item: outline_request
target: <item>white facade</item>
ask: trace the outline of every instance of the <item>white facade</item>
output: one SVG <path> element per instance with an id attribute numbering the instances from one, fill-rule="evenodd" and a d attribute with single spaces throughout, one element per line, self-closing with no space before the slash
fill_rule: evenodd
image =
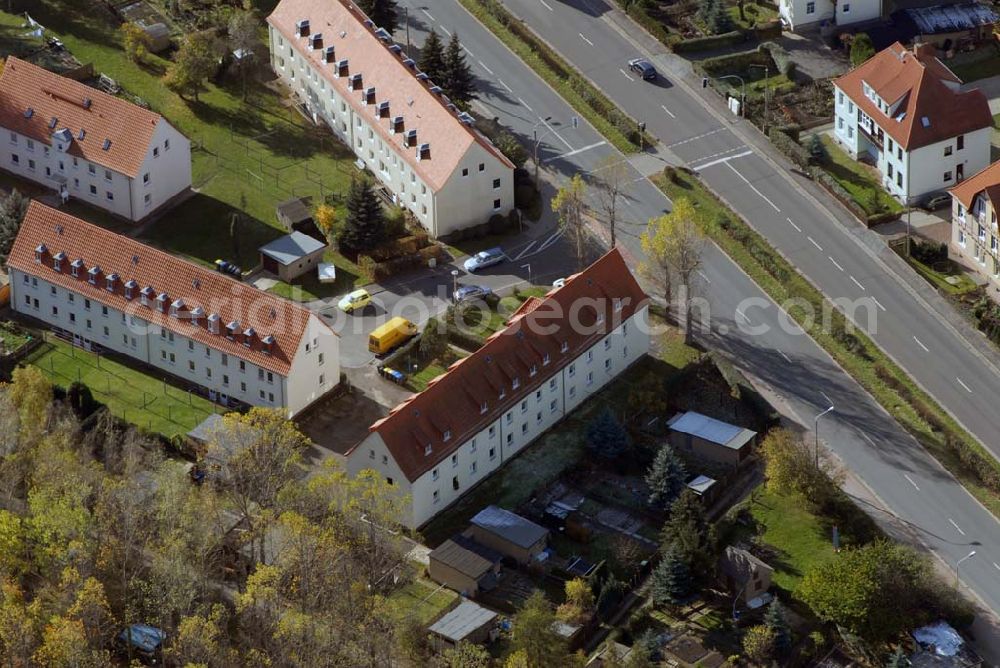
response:
<path id="1" fill-rule="evenodd" d="M 269 28 L 272 68 L 304 103 L 315 122 L 327 124 L 339 139 L 350 148 L 372 174 L 390 190 L 397 204 L 409 210 L 432 236 L 439 237 L 459 229 L 484 223 L 494 214 L 507 215 L 514 207 L 513 170 L 477 142 L 473 142 L 442 188 L 435 190 L 426 184 L 402 155 L 402 150 L 416 152 L 416 147 L 405 149 L 383 137 L 385 118 L 380 119 L 373 106 L 366 106 L 361 102 L 360 91 L 348 101 L 301 52 L 308 48 L 308 42 L 294 43 L 286 38 L 271 24 Z M 467 132 L 458 119 L 454 118 L 456 132 Z M 394 57 L 386 50 L 385 58 Z"/>
<path id="2" fill-rule="evenodd" d="M 829 0 L 779 0 L 779 14 L 784 25 L 793 31 L 799 31 L 825 21 L 841 26 L 875 20 L 881 18 L 881 0 L 842 0 L 836 3 Z"/>
<path id="3" fill-rule="evenodd" d="M 897 111 L 895 107 L 885 104 L 886 113 L 883 118 L 873 118 L 861 110 L 847 94 L 834 85 L 835 113 L 834 129 L 836 141 L 846 149 L 854 159 L 858 159 L 867 155 L 879 170 L 883 187 L 895 198 L 907 205 L 915 203 L 928 194 L 940 192 L 952 187 L 964 179 L 979 172 L 989 164 L 991 128 L 987 127 L 908 151 L 885 132 L 884 125 L 895 122 L 893 118 Z"/>
<path id="4" fill-rule="evenodd" d="M 644 306 L 627 320 L 572 361 L 557 369 L 535 389 L 465 442 L 435 467 L 411 483 L 396 463 L 381 437 L 373 431 L 348 454 L 347 469 L 353 476 L 364 469 L 373 469 L 398 488 L 400 494 L 406 494 L 413 514 L 403 522 L 411 527 L 421 526 L 461 497 L 648 352 L 649 336 L 647 325 L 648 307 Z"/>
<path id="5" fill-rule="evenodd" d="M 226 353 L 141 318 L 144 307 L 133 301 L 128 313 L 103 304 L 94 298 L 47 281 L 43 278 L 12 268 L 10 276 L 11 306 L 15 311 L 42 321 L 54 329 L 68 333 L 76 344 L 89 349 L 96 345 L 133 358 L 187 382 L 204 388 L 209 396 L 219 400 L 231 398 L 250 405 L 282 409 L 289 418 L 339 383 L 339 342 L 336 335 L 311 314 L 287 377 L 256 365 L 230 352 Z"/>
<path id="6" fill-rule="evenodd" d="M 5 149 L 0 156 L 0 166 L 18 176 L 41 184 L 132 221 L 140 220 L 192 185 L 190 141 L 161 117 L 154 132 L 140 171 L 136 178 L 69 154 L 68 150 L 72 144 L 72 134 L 65 135 L 55 132 L 48 143 L 36 140 L 5 128 L 0 128 L 0 145 Z"/>
<path id="7" fill-rule="evenodd" d="M 1000 232 L 998 228 L 997 211 L 989 200 L 981 195 L 977 195 L 974 200 L 972 210 L 968 210 L 957 198 L 952 197 L 952 229 L 951 250 L 953 257 L 957 255 L 968 266 L 984 279 L 988 286 L 987 293 L 995 302 L 1000 294 Z"/>

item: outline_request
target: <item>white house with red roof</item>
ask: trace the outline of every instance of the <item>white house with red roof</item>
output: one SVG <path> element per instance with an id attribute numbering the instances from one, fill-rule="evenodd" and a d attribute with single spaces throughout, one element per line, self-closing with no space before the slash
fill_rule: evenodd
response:
<path id="1" fill-rule="evenodd" d="M 330 327 L 306 309 L 228 277 L 33 201 L 30 205 L 8 259 L 12 309 L 41 321 L 75 344 L 90 350 L 108 350 L 135 359 L 200 389 L 202 393 L 225 405 L 231 400 L 249 405 L 279 408 L 290 418 L 339 384 L 339 339 Z"/>
<path id="2" fill-rule="evenodd" d="M 1000 297 L 1000 231 L 998 227 L 998 211 L 1000 207 L 1000 162 L 995 162 L 984 170 L 972 176 L 950 190 L 952 198 L 952 237 L 950 246 L 951 254 L 964 260 L 964 264 L 979 274 L 992 289 L 986 292 L 996 301 Z"/>
<path id="3" fill-rule="evenodd" d="M 394 408 L 388 416 L 370 426 L 368 435 L 347 453 L 347 469 L 352 475 L 366 469 L 374 470 L 407 497 L 411 514 L 402 520 L 410 527 L 419 527 L 468 492 L 649 351 L 648 300 L 616 248 L 542 298 L 527 301 L 509 320 L 506 328 L 490 337 L 481 349 L 454 364 L 425 389 Z"/>
<path id="4" fill-rule="evenodd" d="M 268 18 L 272 67 L 315 121 L 325 123 L 351 149 L 367 169 L 391 192 L 397 204 L 411 211 L 432 236 L 440 237 L 458 229 L 487 222 L 494 214 L 507 215 L 514 206 L 513 165 L 491 142 L 474 128 L 472 116 L 459 111 L 394 40 L 387 30 L 377 27 L 350 0 L 282 0 Z"/>
<path id="5" fill-rule="evenodd" d="M 19 176 L 54 189 L 64 198 L 73 197 L 132 221 L 138 221 L 169 203 L 192 186 L 190 142 L 159 114 L 11 56 L 6 61 L 0 80 L 0 144 L 6 148 L 0 155 L 0 166 Z"/>
<path id="6" fill-rule="evenodd" d="M 880 173 L 883 188 L 904 204 L 914 204 L 929 194 L 943 192 L 989 165 L 992 118 L 986 96 L 978 89 L 961 91 L 961 80 L 933 55 L 933 47 L 919 47 L 913 53 L 897 42 L 834 81 L 835 111 L 835 138 L 854 158 L 874 164 Z"/>
<path id="7" fill-rule="evenodd" d="M 779 0 L 778 7 L 780 20 L 784 26 L 793 31 L 800 31 L 807 28 L 813 28 L 820 23 L 843 26 L 877 20 L 882 16 L 882 0 L 804 0 Z"/>

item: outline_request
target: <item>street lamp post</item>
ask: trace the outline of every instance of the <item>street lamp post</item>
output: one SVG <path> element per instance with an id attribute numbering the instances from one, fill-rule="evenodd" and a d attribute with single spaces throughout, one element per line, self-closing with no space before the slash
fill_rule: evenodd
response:
<path id="1" fill-rule="evenodd" d="M 453 302 L 456 298 L 457 288 L 457 279 L 459 275 L 459 271 L 454 269 L 450 272 L 453 279 Z"/>
<path id="2" fill-rule="evenodd" d="M 972 550 L 966 556 L 962 558 L 956 563 L 955 570 L 955 587 L 957 590 L 959 583 L 959 568 L 962 563 L 970 559 L 976 555 L 976 551 Z"/>
<path id="3" fill-rule="evenodd" d="M 815 467 L 819 470 L 819 437 L 818 432 L 819 420 L 826 415 L 834 410 L 834 406 L 831 405 L 830 407 L 815 416 L 814 423 L 815 447 Z"/>
<path id="4" fill-rule="evenodd" d="M 745 81 L 741 76 L 733 74 L 728 75 L 721 75 L 723 76 L 713 77 L 718 80 L 730 78 L 734 78 L 740 81 L 741 85 L 741 94 L 740 115 L 745 117 L 745 111 L 744 109 L 746 97 L 746 86 Z M 702 84 L 703 88 L 707 87 L 709 79 L 707 76 L 702 79 Z"/>
<path id="5" fill-rule="evenodd" d="M 538 181 L 539 161 L 538 153 L 540 142 L 549 132 L 543 133 L 540 138 L 537 131 L 538 125 L 546 123 L 553 117 L 548 116 L 543 119 L 539 119 L 534 125 L 532 129 L 533 133 L 533 148 L 534 176 L 536 185 Z"/>
<path id="6" fill-rule="evenodd" d="M 525 268 L 527 269 L 528 279 L 528 284 L 529 288 L 532 284 L 531 279 L 531 264 L 529 263 L 525 263 L 527 264 L 521 265 L 521 268 Z"/>

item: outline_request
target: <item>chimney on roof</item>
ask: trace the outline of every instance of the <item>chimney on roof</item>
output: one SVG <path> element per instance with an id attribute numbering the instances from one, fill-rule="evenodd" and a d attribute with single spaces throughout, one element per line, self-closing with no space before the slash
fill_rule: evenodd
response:
<path id="1" fill-rule="evenodd" d="M 83 104 L 83 108 L 89 110 L 92 104 L 92 102 L 91 98 L 84 98 L 82 104 Z"/>

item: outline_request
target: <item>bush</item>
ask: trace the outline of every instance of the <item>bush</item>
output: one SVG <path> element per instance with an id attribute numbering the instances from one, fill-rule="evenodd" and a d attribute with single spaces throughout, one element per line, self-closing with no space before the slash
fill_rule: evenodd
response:
<path id="1" fill-rule="evenodd" d="M 948 259 L 948 248 L 946 243 L 936 243 L 928 241 L 923 241 L 915 239 L 911 239 L 910 248 L 910 253 L 913 258 L 922 263 L 929 266 Z"/>
<path id="2" fill-rule="evenodd" d="M 488 223 L 490 234 L 498 235 L 507 231 L 508 225 L 508 219 L 504 216 L 500 214 L 495 214 L 490 217 Z"/>
<path id="3" fill-rule="evenodd" d="M 688 39 L 679 41 L 673 44 L 672 48 L 675 53 L 687 53 L 701 51 L 718 49 L 730 46 L 741 44 L 747 40 L 747 34 L 742 30 L 735 30 L 720 34 L 697 38 Z"/>
<path id="4" fill-rule="evenodd" d="M 450 324 L 447 329 L 447 338 L 450 343 L 469 352 L 473 352 L 482 347 L 484 340 L 470 333 L 464 332 L 460 330 L 455 326 Z"/>
<path id="5" fill-rule="evenodd" d="M 778 72 L 790 78 L 793 78 L 796 68 L 796 64 L 792 59 L 788 51 L 782 46 L 775 42 L 764 42 L 758 48 L 758 50 L 768 53 L 771 59 L 773 60 Z"/>
<path id="6" fill-rule="evenodd" d="M 775 127 L 767 134 L 772 144 L 788 157 L 799 167 L 804 170 L 809 170 L 811 163 L 811 157 L 808 151 L 789 136 Z"/>
<path id="7" fill-rule="evenodd" d="M 626 13 L 647 31 L 663 44 L 671 47 L 680 39 L 678 35 L 671 33 L 664 23 L 653 16 L 649 13 L 649 8 L 645 0 L 637 0 L 630 2 L 623 2 L 619 0 L 620 4 L 626 5 Z"/>

